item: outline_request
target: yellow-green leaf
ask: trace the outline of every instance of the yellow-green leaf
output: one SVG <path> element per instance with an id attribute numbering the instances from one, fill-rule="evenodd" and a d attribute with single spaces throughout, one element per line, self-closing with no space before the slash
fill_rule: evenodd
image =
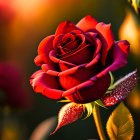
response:
<path id="1" fill-rule="evenodd" d="M 134 122 L 131 114 L 126 106 L 122 103 L 120 103 L 118 107 L 113 111 L 108 120 L 107 123 L 106 127 L 107 131 L 108 134 L 111 140 L 131 140 L 133 136 L 134 132 Z"/>
<path id="2" fill-rule="evenodd" d="M 94 101 L 96 104 L 102 107 L 107 109 L 107 108 L 99 98 L 98 100 Z"/>
<path id="3" fill-rule="evenodd" d="M 72 102 L 69 100 L 61 100 L 57 102 L 63 102 L 61 103 L 66 102 Z"/>
<path id="4" fill-rule="evenodd" d="M 94 104 L 94 102 L 92 103 L 83 104 L 84 110 L 84 112 L 86 108 L 87 113 L 86 117 L 84 119 L 88 118 L 92 113 L 93 108 Z"/>

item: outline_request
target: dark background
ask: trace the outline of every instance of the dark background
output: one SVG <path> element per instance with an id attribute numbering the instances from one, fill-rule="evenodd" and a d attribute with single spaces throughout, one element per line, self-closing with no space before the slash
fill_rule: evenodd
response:
<path id="1" fill-rule="evenodd" d="M 34 64 L 34 59 L 37 54 L 37 49 L 39 44 L 42 39 L 51 34 L 54 34 L 57 27 L 61 22 L 69 20 L 76 24 L 79 20 L 87 15 L 91 15 L 96 19 L 101 22 L 107 23 L 111 23 L 111 27 L 114 34 L 115 40 L 119 40 L 119 31 L 120 27 L 124 20 L 129 10 L 136 19 L 133 21 L 137 21 L 137 16 L 134 10 L 126 1 L 122 0 L 56 0 L 36 0 L 32 1 L 26 0 L 25 1 L 19 0 L 8 1 L 5 1 L 5 7 L 0 9 L 0 61 L 12 61 L 16 63 L 22 70 L 24 78 L 24 85 L 28 88 L 31 99 L 32 104 L 29 108 L 25 109 L 21 109 L 18 115 L 22 128 L 24 125 L 24 135 L 26 139 L 30 139 L 29 138 L 36 127 L 38 125 L 44 120 L 57 115 L 61 107 L 65 103 L 57 103 L 57 101 L 53 100 L 47 98 L 41 94 L 35 93 L 29 83 L 29 78 L 36 70 L 40 68 Z M 76 140 L 99 139 L 94 122 L 92 116 L 84 120 L 79 120 L 71 125 L 65 126 L 62 128 L 55 134 L 49 137 L 48 140 Z M 136 98 L 132 95 L 125 100 L 125 103 L 128 107 L 134 119 L 135 125 L 135 132 L 134 139 L 140 139 L 139 131 L 140 127 L 140 93 L 138 86 L 135 93 L 130 93 L 136 95 Z M 132 48 L 130 52 L 127 66 L 114 73 L 115 81 L 121 77 L 137 68 L 140 69 L 140 55 L 134 53 Z M 101 117 L 103 122 L 104 128 L 107 120 L 110 114 L 117 105 L 107 109 L 101 108 Z M 138 102 L 135 106 L 135 99 Z M 135 44 L 132 44 L 132 47 L 135 47 Z M 140 47 L 139 43 L 137 46 Z"/>

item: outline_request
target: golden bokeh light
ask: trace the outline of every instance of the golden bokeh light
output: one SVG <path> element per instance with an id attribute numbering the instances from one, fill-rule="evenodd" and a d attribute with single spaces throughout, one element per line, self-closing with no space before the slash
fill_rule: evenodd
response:
<path id="1" fill-rule="evenodd" d="M 129 11 L 128 10 L 125 18 L 119 30 L 119 38 L 122 40 L 127 40 L 129 41 L 131 46 L 130 48 L 132 53 L 137 56 L 140 56 L 140 25 L 137 23 L 136 23 L 134 18 L 131 12 Z"/>
<path id="2" fill-rule="evenodd" d="M 134 110 L 136 111 L 140 111 L 140 91 L 138 89 L 134 89 L 134 91 L 132 91 L 132 92 L 127 98 L 127 102 L 130 107 Z"/>

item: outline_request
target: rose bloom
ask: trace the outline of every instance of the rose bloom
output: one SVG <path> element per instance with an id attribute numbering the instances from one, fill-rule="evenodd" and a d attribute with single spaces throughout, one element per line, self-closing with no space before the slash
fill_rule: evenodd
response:
<path id="1" fill-rule="evenodd" d="M 17 66 L 15 64 L 9 63 L 0 62 L 0 106 L 4 106 L 7 105 L 13 108 L 26 108 L 30 107 L 31 103 L 29 96 L 28 97 L 29 93 L 28 90 L 24 87 L 23 82 L 23 78 L 21 72 Z"/>
<path id="2" fill-rule="evenodd" d="M 112 24 L 106 24 L 97 21 L 89 15 L 82 19 L 75 25 L 69 21 L 63 22 L 59 25 L 56 31 L 55 35 L 47 36 L 40 44 L 38 48 L 38 55 L 34 60 L 37 66 L 41 66 L 41 69 L 34 73 L 31 77 L 30 82 L 35 92 L 41 93 L 49 98 L 55 99 L 59 99 L 63 97 L 67 98 L 73 102 L 80 103 L 86 103 L 94 101 L 101 98 L 105 94 L 107 90 L 110 85 L 111 79 L 109 73 L 115 71 L 121 67 L 125 66 L 127 64 L 127 60 L 129 49 L 130 44 L 125 40 L 121 41 L 114 41 L 113 35 L 110 26 Z"/>

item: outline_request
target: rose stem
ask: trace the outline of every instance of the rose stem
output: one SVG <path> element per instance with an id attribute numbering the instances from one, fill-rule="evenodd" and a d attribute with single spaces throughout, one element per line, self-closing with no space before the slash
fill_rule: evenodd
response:
<path id="1" fill-rule="evenodd" d="M 103 129 L 101 121 L 100 113 L 99 108 L 99 106 L 95 104 L 93 110 L 93 115 L 95 123 L 99 137 L 100 137 L 100 140 L 106 140 L 106 139 Z"/>

